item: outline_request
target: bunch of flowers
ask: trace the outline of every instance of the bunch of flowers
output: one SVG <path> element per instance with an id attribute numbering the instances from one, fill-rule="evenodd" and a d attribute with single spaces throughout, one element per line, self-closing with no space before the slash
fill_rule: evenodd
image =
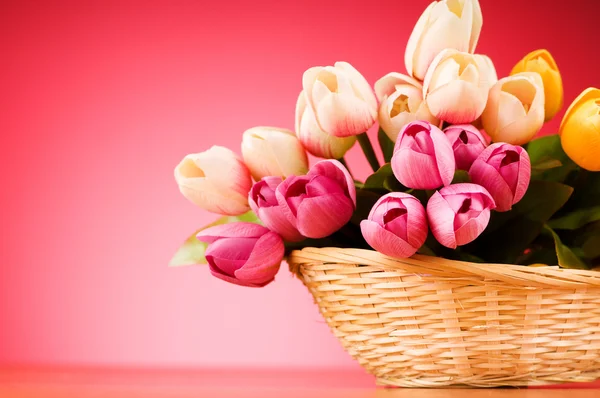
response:
<path id="1" fill-rule="evenodd" d="M 600 89 L 588 88 L 568 107 L 558 134 L 535 139 L 542 126 L 559 112 L 563 103 L 562 77 L 553 58 L 547 50 L 533 51 L 516 64 L 510 75 L 499 80 L 491 58 L 475 53 L 483 20 L 478 0 L 433 1 L 418 20 L 408 42 L 405 55 L 407 75 L 391 72 L 372 85 L 350 64 L 342 61 L 330 66 L 309 68 L 304 74 L 295 112 L 295 132 L 275 127 L 254 127 L 243 133 L 240 158 L 232 150 L 215 146 L 202 153 L 187 155 L 175 168 L 175 177 L 182 194 L 197 206 L 225 217 L 193 234 L 176 253 L 171 265 L 208 263 L 213 276 L 238 285 L 258 287 L 271 283 L 288 251 L 304 247 L 343 247 L 372 248 L 388 256 L 403 258 L 419 253 L 467 261 L 532 265 L 548 264 L 581 269 L 598 266 L 600 258 Z M 343 156 L 358 141 L 374 171 L 364 182 L 353 179 Z M 378 141 L 385 163 L 381 166 L 366 132 L 379 123 Z M 323 160 L 309 166 L 307 152 Z"/>

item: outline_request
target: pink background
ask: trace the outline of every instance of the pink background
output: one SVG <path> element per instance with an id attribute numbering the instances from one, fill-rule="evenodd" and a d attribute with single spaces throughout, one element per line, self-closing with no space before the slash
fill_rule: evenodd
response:
<path id="1" fill-rule="evenodd" d="M 213 218 L 180 197 L 171 172 L 185 153 L 201 151 L 216 143 L 238 150 L 241 131 L 258 124 L 293 128 L 294 107 L 305 68 L 346 60 L 358 68 L 371 83 L 388 71 L 404 71 L 403 54 L 408 35 L 428 1 L 253 1 L 140 1 L 11 1 L 0 4 L 0 108 L 2 205 L 0 211 L 0 364 L 27 363 L 169 366 L 357 367 L 330 334 L 305 288 L 283 266 L 276 282 L 264 289 L 245 289 L 213 279 L 204 267 L 168 268 L 167 263 L 182 240 L 195 229 Z M 501 77 L 528 51 L 543 47 L 550 49 L 563 73 L 567 103 L 586 87 L 600 85 L 597 22 L 600 6 L 596 1 L 481 0 L 485 23 L 478 51 L 492 56 Z M 348 158 L 364 176 L 367 167 L 357 147 Z M 557 131 L 557 119 L 545 131 Z"/>

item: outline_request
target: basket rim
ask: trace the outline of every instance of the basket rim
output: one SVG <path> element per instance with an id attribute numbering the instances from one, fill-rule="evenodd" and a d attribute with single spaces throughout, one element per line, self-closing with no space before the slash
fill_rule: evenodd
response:
<path id="1" fill-rule="evenodd" d="M 303 267 L 327 264 L 348 264 L 374 267 L 382 271 L 401 271 L 415 274 L 423 277 L 464 278 L 475 277 L 482 278 L 486 281 L 499 281 L 509 284 L 533 289 L 538 287 L 551 288 L 575 288 L 600 287 L 600 272 L 592 270 L 563 269 L 556 266 L 532 267 L 510 264 L 478 263 L 446 259 L 439 257 L 418 254 L 409 258 L 401 259 L 391 257 L 373 250 L 330 247 L 319 248 L 313 247 L 306 247 L 300 250 L 293 250 L 286 259 L 290 267 L 290 271 L 301 277 Z"/>

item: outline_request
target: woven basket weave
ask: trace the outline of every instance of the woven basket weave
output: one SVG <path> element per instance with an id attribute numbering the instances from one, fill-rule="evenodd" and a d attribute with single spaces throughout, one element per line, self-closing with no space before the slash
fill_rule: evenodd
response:
<path id="1" fill-rule="evenodd" d="M 461 386 L 484 387 L 541 385 L 568 382 L 589 382 L 600 378 L 600 272 L 560 269 L 556 267 L 528 267 L 499 264 L 475 264 L 419 255 L 409 259 L 394 259 L 370 250 L 327 248 L 306 248 L 292 252 L 288 259 L 291 271 L 298 276 L 309 289 L 329 326 L 347 351 L 383 385 L 409 387 L 438 387 Z"/>

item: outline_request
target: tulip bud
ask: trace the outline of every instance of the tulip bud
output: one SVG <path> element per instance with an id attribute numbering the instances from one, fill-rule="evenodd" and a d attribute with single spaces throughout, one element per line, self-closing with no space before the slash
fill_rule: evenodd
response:
<path id="1" fill-rule="evenodd" d="M 220 146 L 214 146 L 205 152 L 187 155 L 176 167 L 174 172 L 176 181 L 183 196 L 196 205 L 210 212 L 226 215 L 241 215 L 250 209 L 248 203 L 248 193 L 252 185 L 250 173 L 245 165 L 238 156 L 228 149 Z"/>
<path id="2" fill-rule="evenodd" d="M 250 192 L 249 199 L 250 206 L 253 211 L 267 228 L 279 234 L 285 241 L 294 242 L 303 240 L 303 236 L 299 232 L 290 222 L 285 215 L 282 208 L 279 204 L 276 197 L 276 189 L 282 182 L 281 177 L 265 177 L 254 184 Z"/>
<path id="3" fill-rule="evenodd" d="M 427 71 L 433 59 L 442 51 L 449 48 L 464 52 L 474 53 L 482 27 L 482 15 L 479 0 L 443 0 L 432 2 L 420 17 L 413 30 L 406 47 L 405 56 L 405 65 L 409 75 L 423 81 Z"/>
<path id="4" fill-rule="evenodd" d="M 496 210 L 502 212 L 510 210 L 514 204 L 520 201 L 526 192 L 530 181 L 531 170 L 530 159 L 526 151 L 521 147 L 503 143 L 496 143 L 491 145 L 485 150 L 480 155 L 474 162 L 469 171 L 469 175 L 473 183 L 483 186 L 490 194 L 493 198 L 496 205 Z"/>
<path id="5" fill-rule="evenodd" d="M 544 122 L 544 91 L 542 79 L 538 73 L 528 72 L 523 72 L 499 80 L 490 90 L 487 104 L 482 116 L 482 121 L 484 129 L 494 142 L 504 142 L 516 145 L 521 145 L 530 141 L 541 128 Z"/>
<path id="6" fill-rule="evenodd" d="M 382 254 L 398 258 L 406 258 L 412 256 L 424 243 L 427 237 L 428 230 L 425 210 L 419 200 L 411 195 L 399 192 L 392 192 L 380 198 L 372 208 L 367 220 L 363 220 L 360 224 L 363 236 L 369 245 Z"/>
<path id="7" fill-rule="evenodd" d="M 545 121 L 551 120 L 560 110 L 563 104 L 564 96 L 562 80 L 561 76 L 555 61 L 549 52 L 544 49 L 540 49 L 532 52 L 526 55 L 512 70 L 511 75 L 523 72 L 535 72 L 539 74 L 543 81 L 545 104 Z"/>
<path id="8" fill-rule="evenodd" d="M 445 129 L 444 131 L 452 146 L 454 153 L 457 169 L 468 171 L 474 161 L 487 146 L 486 140 L 478 129 L 471 125 L 454 125 Z"/>
<path id="9" fill-rule="evenodd" d="M 478 54 L 471 54 L 450 49 L 445 49 L 433 60 L 425 78 L 423 92 L 431 113 L 438 118 L 453 124 L 471 123 L 479 117 L 485 108 L 488 96 L 488 92 L 497 79 L 495 70 L 489 58 Z"/>
<path id="10" fill-rule="evenodd" d="M 303 74 L 303 87 L 308 105 L 311 109 L 321 130 L 331 135 L 338 137 L 354 136 L 365 132 L 374 125 L 377 117 L 377 101 L 372 89 L 365 78 L 353 67 L 345 62 L 336 62 L 334 66 L 318 67 L 312 67 Z"/>
<path id="11" fill-rule="evenodd" d="M 315 164 L 306 176 L 293 176 L 288 178 L 276 188 L 276 196 L 283 212 L 294 227 L 305 237 L 316 239 L 323 238 L 337 231 L 349 221 L 355 209 L 356 203 L 356 194 L 353 179 L 341 163 L 335 160 L 324 160 Z"/>
<path id="12" fill-rule="evenodd" d="M 494 200 L 485 188 L 475 184 L 465 183 L 460 183 L 443 188 L 432 195 L 427 205 L 427 215 L 432 232 L 437 241 L 447 247 L 453 249 L 471 242 L 481 234 L 488 225 L 490 217 L 490 210 L 495 207 Z"/>
<path id="13" fill-rule="evenodd" d="M 305 151 L 302 145 L 293 132 L 288 130 L 270 127 L 254 127 L 244 132 L 242 142 L 242 153 L 244 161 L 250 170 L 255 180 L 259 180 L 263 177 L 268 176 L 276 176 L 284 178 L 293 175 L 301 175 L 306 173 L 308 168 L 308 159 Z"/>
<path id="14" fill-rule="evenodd" d="M 308 152 L 315 156 L 328 159 L 337 159 L 342 158 L 349 149 L 353 146 L 356 141 L 356 136 L 344 137 L 336 137 L 325 132 L 320 128 L 310 107 L 306 106 L 306 98 L 303 90 L 299 96 L 296 107 L 295 127 L 297 136 L 304 147 Z"/>
<path id="15" fill-rule="evenodd" d="M 456 166 L 452 147 L 449 140 L 440 129 L 426 122 L 417 121 L 408 124 L 400 132 L 394 148 L 394 154 L 391 161 L 392 171 L 400 183 L 407 187 L 417 189 L 433 189 L 450 184 L 454 176 Z"/>
<path id="16" fill-rule="evenodd" d="M 262 287 L 273 281 L 283 259 L 285 249 L 282 239 L 277 234 L 258 224 L 243 222 L 238 222 L 211 227 L 201 231 L 197 236 L 198 240 L 209 243 L 208 247 L 205 252 L 205 257 L 207 261 L 212 275 L 227 282 L 248 287 Z"/>
<path id="17" fill-rule="evenodd" d="M 379 125 L 388 136 L 392 142 L 396 141 L 399 131 L 408 123 L 418 120 L 426 121 L 439 127 L 440 121 L 432 115 L 426 103 L 423 99 L 422 86 L 419 82 L 412 78 L 398 73 L 392 72 L 383 77 L 376 82 L 374 87 L 377 98 L 380 103 L 379 112 Z"/>
<path id="18" fill-rule="evenodd" d="M 560 127 L 561 141 L 562 146 L 565 152 L 576 164 L 585 169 L 591 171 L 600 171 L 600 89 L 594 88 L 588 88 L 575 99 L 568 109 L 563 119 Z"/>

